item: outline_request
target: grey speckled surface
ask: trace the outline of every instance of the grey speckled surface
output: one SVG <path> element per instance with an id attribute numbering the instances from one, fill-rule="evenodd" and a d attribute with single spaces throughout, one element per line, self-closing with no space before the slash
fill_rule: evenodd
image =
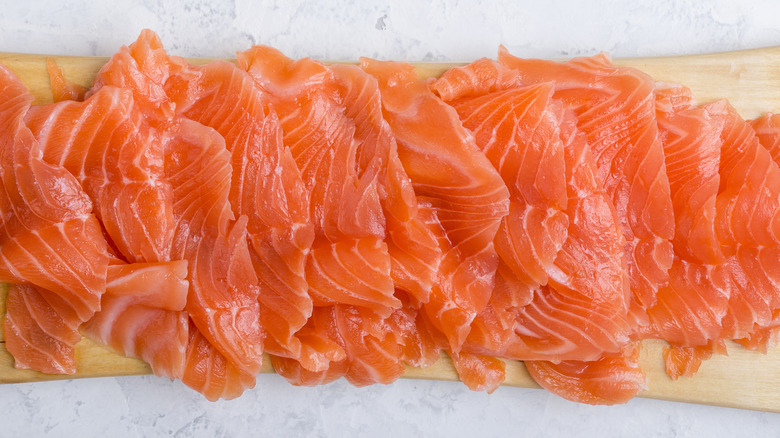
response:
<path id="1" fill-rule="evenodd" d="M 560 57 L 607 51 L 616 56 L 639 56 L 709 52 L 780 44 L 780 3 L 742 1 L 658 1 L 642 5 L 637 2 L 593 1 L 586 7 L 575 1 L 523 2 L 420 2 L 409 0 L 388 5 L 375 1 L 286 2 L 224 1 L 192 1 L 183 4 L 156 0 L 122 2 L 122 6 L 81 1 L 5 2 L 0 19 L 0 51 L 85 55 L 111 55 L 120 45 L 130 43 L 144 26 L 156 30 L 172 53 L 187 56 L 229 56 L 253 43 L 270 43 L 293 57 L 307 56 L 335 60 L 364 56 L 410 60 L 466 60 L 493 55 L 501 42 L 519 56 Z M 616 407 L 595 407 L 573 404 L 538 390 L 502 388 L 491 395 L 470 392 L 459 383 L 403 380 L 392 385 L 356 389 L 341 381 L 319 388 L 294 388 L 275 375 L 263 375 L 257 387 L 236 401 L 209 403 L 179 383 L 147 376 L 0 386 L 0 436 L 344 436 L 368 436 L 619 436 L 696 437 L 775 436 L 780 425 L 780 415 L 641 399 Z"/>

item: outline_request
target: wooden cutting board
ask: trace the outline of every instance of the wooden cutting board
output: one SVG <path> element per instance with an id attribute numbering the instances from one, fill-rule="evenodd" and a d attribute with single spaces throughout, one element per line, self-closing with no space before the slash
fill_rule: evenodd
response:
<path id="1" fill-rule="evenodd" d="M 696 376 L 673 381 L 665 374 L 661 353 L 665 344 L 660 341 L 648 341 L 643 344 L 641 363 L 648 377 L 647 389 L 640 394 L 650 398 L 780 412 L 780 346 L 765 355 L 748 351 L 734 344 L 729 344 L 729 356 L 718 356 L 706 362 Z M 637 67 L 660 81 L 685 84 L 690 87 L 700 103 L 727 97 L 744 118 L 754 118 L 765 112 L 780 112 L 780 46 L 762 49 L 703 55 L 671 57 L 619 59 L 614 64 Z M 78 373 L 74 376 L 53 376 L 27 370 L 16 370 L 0 335 L 0 383 L 15 383 L 87 377 L 150 374 L 150 368 L 142 361 L 119 356 L 85 339 L 77 345 Z M 13 70 L 24 82 L 36 97 L 36 103 L 51 103 L 45 55 L 0 54 L 0 62 Z M 107 59 L 91 57 L 53 57 L 69 79 L 85 86 L 90 86 L 94 75 Z M 458 380 L 450 359 L 443 357 L 436 365 L 425 369 L 408 368 L 404 377 L 419 379 Z M 537 387 L 520 362 L 512 361 L 507 363 L 506 386 Z M 454 64 L 418 63 L 420 77 L 437 76 Z M 4 315 L 7 288 L 0 286 L 0 316 Z M 273 372 L 266 360 L 265 372 Z M 209 61 L 196 58 L 196 63 Z"/>

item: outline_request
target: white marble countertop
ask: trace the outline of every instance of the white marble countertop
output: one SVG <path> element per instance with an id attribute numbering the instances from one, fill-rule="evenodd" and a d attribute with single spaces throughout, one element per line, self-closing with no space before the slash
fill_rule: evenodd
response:
<path id="1" fill-rule="evenodd" d="M 202 0 L 183 3 L 159 0 L 106 2 L 52 1 L 4 2 L 0 22 L 0 51 L 109 56 L 121 45 L 133 41 L 144 26 L 157 31 L 170 51 L 181 56 L 228 56 L 255 43 L 271 44 L 294 57 L 308 56 L 334 60 L 351 60 L 363 55 L 385 59 L 418 60 L 467 60 L 494 55 L 500 43 L 519 56 L 562 57 L 606 51 L 615 56 L 641 56 L 695 53 L 780 45 L 780 4 L 769 1 L 662 1 L 648 2 L 599 1 L 587 2 L 552 0 L 546 2 L 494 1 L 457 2 L 404 0 L 390 6 L 377 1 L 300 1 Z M 502 387 L 492 395 L 470 392 L 460 383 L 402 380 L 391 385 L 356 389 L 342 381 L 318 388 L 295 388 L 276 375 L 261 375 L 257 387 L 236 401 L 210 403 L 178 382 L 148 376 L 94 379 L 0 386 L 0 436 L 202 436 L 206 437 L 237 436 L 602 436 L 707 437 L 776 436 L 780 427 L 780 415 L 776 414 L 658 401 L 638 398 L 620 407 L 593 407 L 567 402 L 543 391 Z"/>

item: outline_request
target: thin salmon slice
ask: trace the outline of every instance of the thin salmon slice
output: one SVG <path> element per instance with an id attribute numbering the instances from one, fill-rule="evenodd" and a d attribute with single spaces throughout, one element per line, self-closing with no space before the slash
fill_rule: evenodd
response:
<path id="1" fill-rule="evenodd" d="M 144 29 L 136 40 L 128 46 L 122 46 L 100 70 L 96 76 L 92 87 L 86 94 L 86 98 L 108 85 L 130 90 L 139 106 L 152 123 L 169 120 L 175 113 L 175 108 L 166 91 L 165 84 L 171 76 L 182 73 L 188 69 L 189 65 L 184 58 L 167 55 L 160 38 L 152 30 Z"/>
<path id="2" fill-rule="evenodd" d="M 768 150 L 761 146 L 751 126 L 740 117 L 734 108 L 724 101 L 704 105 L 714 116 L 724 120 L 724 127 L 721 133 L 720 188 L 716 203 L 716 232 L 721 243 L 721 249 L 731 257 L 726 264 L 734 289 L 730 298 L 728 311 L 723 321 L 724 337 L 731 339 L 751 338 L 754 331 L 766 330 L 779 326 L 774 313 L 780 306 L 780 168 L 773 160 Z"/>
<path id="3" fill-rule="evenodd" d="M 371 171 L 373 166 L 381 167 L 377 175 L 380 201 L 385 215 L 388 250 L 392 260 L 391 274 L 395 288 L 405 290 L 421 303 L 427 302 L 441 259 L 441 250 L 434 235 L 427 229 L 418 215 L 417 197 L 398 155 L 398 148 L 390 126 L 383 118 L 380 92 L 377 81 L 358 67 L 337 64 L 329 67 L 334 76 L 340 100 L 345 109 L 345 115 L 355 123 L 355 138 L 358 143 L 356 152 L 358 172 Z"/>
<path id="4" fill-rule="evenodd" d="M 324 384 L 343 377 L 356 386 L 364 386 L 379 383 L 388 384 L 398 379 L 405 370 L 400 359 L 404 357 L 403 345 L 396 335 L 394 321 L 378 317 L 367 309 L 341 304 L 327 307 L 315 307 L 314 313 L 310 322 L 314 333 L 327 333 L 329 339 L 334 340 L 344 349 L 345 359 L 332 362 L 326 370 L 318 371 L 310 371 L 300 366 L 298 362 L 285 358 L 276 357 L 272 358 L 275 370 L 295 386 L 310 386 Z M 418 357 L 418 353 L 413 353 L 411 357 Z"/>
<path id="5" fill-rule="evenodd" d="M 268 95 L 280 118 L 284 144 L 290 149 L 309 195 L 311 219 L 314 225 L 315 239 L 306 263 L 305 274 L 315 306 L 312 318 L 318 315 L 331 329 L 324 333 L 333 346 L 339 346 L 345 357 L 328 365 L 328 369 L 297 369 L 304 364 L 282 359 L 274 360 L 278 372 L 296 384 L 306 384 L 338 378 L 342 375 L 355 384 L 388 383 L 398 378 L 403 370 L 400 347 L 388 333 L 390 326 L 382 323 L 372 332 L 369 320 L 385 320 L 401 306 L 393 282 L 392 271 L 393 259 L 385 239 L 387 232 L 386 207 L 404 200 L 394 199 L 388 167 L 393 144 L 383 144 L 381 125 L 371 125 L 371 120 L 362 111 L 378 103 L 369 101 L 362 107 L 356 102 L 354 108 L 347 107 L 339 96 L 354 87 L 365 86 L 365 74 L 356 77 L 353 72 L 340 72 L 340 77 L 320 63 L 307 59 L 295 61 L 268 47 L 256 47 L 239 55 L 239 65 L 248 71 L 259 88 Z M 379 98 L 377 91 L 367 97 Z M 334 359 L 342 354 L 337 351 L 332 354 Z M 363 160 L 374 152 L 370 160 Z"/>
<path id="6" fill-rule="evenodd" d="M 704 108 L 692 107 L 689 93 L 685 89 L 671 88 L 659 90 L 657 98 L 659 137 L 662 141 L 677 225 L 674 239 L 675 257 L 668 282 L 659 289 L 656 305 L 647 310 L 651 323 L 650 337 L 661 337 L 677 348 L 709 345 L 720 336 L 722 319 L 726 312 L 731 292 L 728 276 L 722 265 L 725 259 L 715 228 L 716 200 L 720 184 L 720 133 L 724 124 Z"/>
<path id="7" fill-rule="evenodd" d="M 518 278 L 534 290 L 547 283 L 556 258 L 568 236 L 569 218 L 566 212 L 568 202 L 564 161 L 564 149 L 558 126 L 560 122 L 549 107 L 553 91 L 552 84 L 543 84 L 530 89 L 511 89 L 472 98 L 464 98 L 449 102 L 458 112 L 464 126 L 472 132 L 477 144 L 501 175 L 510 192 L 509 214 L 503 218 L 494 242 L 499 256 Z"/>
<path id="8" fill-rule="evenodd" d="M 646 386 L 646 378 L 639 365 L 640 344 L 636 343 L 627 347 L 627 351 L 616 354 L 607 354 L 602 358 L 596 361 L 568 361 L 557 363 L 546 361 L 534 361 L 525 363 L 528 371 L 534 380 L 547 390 L 570 400 L 582 403 L 595 404 L 608 404 L 625 403 L 635 396 L 640 390 Z"/>
<path id="9" fill-rule="evenodd" d="M 186 309 L 191 321 L 183 381 L 197 390 L 206 392 L 208 397 L 235 397 L 246 388 L 254 386 L 254 377 L 261 369 L 264 334 L 259 322 L 258 282 L 252 263 L 246 233 L 247 217 L 234 217 L 229 201 L 231 177 L 230 155 L 221 136 L 214 130 L 196 122 L 177 117 L 174 103 L 167 94 L 165 84 L 173 75 L 185 75 L 189 65 L 181 58 L 168 56 L 159 39 L 153 32 L 145 30 L 134 43 L 119 50 L 99 72 L 87 98 L 111 86 L 130 90 L 147 123 L 162 135 L 164 182 L 175 188 L 172 198 L 174 227 L 170 259 L 187 261 L 189 289 Z M 233 378 L 224 378 L 227 370 L 233 370 Z"/>
<path id="10" fill-rule="evenodd" d="M 345 376 L 349 368 L 349 361 L 344 347 L 344 343 L 335 320 L 335 308 L 331 306 L 323 307 L 318 306 L 313 309 L 312 315 L 298 335 L 307 337 L 308 345 L 319 345 L 321 349 L 332 350 L 337 347 L 341 354 L 328 363 L 326 367 L 316 370 L 310 370 L 303 366 L 299 360 L 281 356 L 270 356 L 275 371 L 293 385 L 300 386 L 315 386 L 329 383 Z"/>
<path id="11" fill-rule="evenodd" d="M 302 361 L 310 369 L 321 367 L 331 359 L 318 355 L 316 349 L 305 347 L 295 333 L 303 327 L 312 312 L 312 303 L 305 276 L 305 264 L 313 239 L 313 227 L 309 219 L 308 195 L 295 162 L 288 148 L 284 148 L 280 123 L 266 96 L 259 90 L 246 72 L 227 62 L 216 62 L 203 66 L 195 66 L 169 79 L 166 88 L 179 114 L 213 128 L 225 139 L 226 147 L 231 153 L 232 176 L 230 196 L 230 203 L 235 215 L 246 215 L 252 259 L 262 292 L 259 296 L 261 324 L 269 335 L 264 349 L 270 353 L 292 357 Z"/>
<path id="12" fill-rule="evenodd" d="M 382 62 L 363 58 L 360 66 L 377 79 L 382 98 L 383 114 L 396 138 L 400 160 L 413 185 L 420 207 L 434 212 L 426 226 L 438 239 L 443 255 L 438 275 L 431 291 L 430 300 L 422 306 L 437 330 L 445 334 L 452 351 L 458 352 L 465 341 L 474 318 L 488 303 L 495 281 L 495 274 L 499 260 L 493 241 L 502 219 L 509 211 L 508 191 L 499 174 L 475 144 L 473 138 L 462 126 L 456 112 L 430 91 L 425 82 L 418 80 L 413 67 L 405 63 Z"/>
<path id="13" fill-rule="evenodd" d="M 767 149 L 775 162 L 780 164 L 780 114 L 767 113 L 763 116 L 755 120 L 751 121 L 751 125 L 759 139 L 760 144 Z"/>
<path id="14" fill-rule="evenodd" d="M 655 82 L 647 75 L 635 69 L 613 67 L 608 56 L 603 54 L 588 58 L 577 58 L 563 63 L 516 58 L 502 47 L 499 52 L 498 62 L 518 72 L 522 84 L 535 84 L 552 81 L 555 85 L 555 97 L 577 114 L 577 127 L 586 134 L 598 166 L 598 176 L 616 209 L 624 235 L 630 287 L 632 292 L 631 316 L 636 324 L 645 326 L 648 322 L 645 310 L 655 304 L 657 289 L 666 282 L 673 258 L 674 217 L 662 146 L 658 139 L 655 115 Z"/>
<path id="15" fill-rule="evenodd" d="M 106 86 L 93 94 L 84 102 L 69 101 L 33 107 L 24 119 L 41 145 L 44 160 L 55 165 L 61 165 L 76 177 L 92 201 L 97 215 L 120 257 L 130 262 L 160 262 L 170 260 L 170 250 L 175 225 L 172 209 L 173 188 L 165 181 L 164 168 L 163 134 L 148 125 L 130 90 Z"/>
<path id="16" fill-rule="evenodd" d="M 101 310 L 81 327 L 86 336 L 110 347 L 124 356 L 138 358 L 150 364 L 155 375 L 181 379 L 184 373 L 185 355 L 189 338 L 189 317 L 185 311 L 188 289 L 186 261 L 123 264 L 119 263 L 109 266 L 106 292 L 101 299 Z"/>
<path id="17" fill-rule="evenodd" d="M 583 370 L 587 366 L 593 373 L 600 363 L 582 362 L 603 357 L 602 352 L 620 352 L 628 337 L 626 282 L 623 277 L 623 241 L 612 206 L 596 176 L 595 164 L 584 136 L 576 127 L 576 119 L 553 99 L 554 83 L 545 83 L 522 87 L 517 73 L 494 61 L 483 59 L 466 66 L 451 69 L 432 85 L 434 90 L 453 99 L 450 103 L 458 112 L 465 126 L 474 133 L 477 143 L 501 174 L 510 190 L 510 214 L 505 217 L 496 239 L 502 263 L 489 308 L 478 316 L 468 344 L 469 351 L 522 359 L 554 359 L 560 369 Z M 477 385 L 479 368 L 466 367 L 470 386 L 491 388 L 488 382 L 496 380 L 491 369 L 484 366 L 484 385 Z M 571 399 L 579 398 L 583 389 L 559 383 L 553 386 L 553 391 Z M 606 401 L 616 397 L 606 385 L 601 396 Z M 583 318 L 576 317 L 580 309 L 595 316 Z M 572 385 L 583 382 L 573 376 L 565 382 Z M 612 369 L 604 369 L 603 378 L 606 382 Z M 576 367 L 567 365 L 567 360 L 578 359 Z M 550 378 L 551 374 L 538 374 L 539 379 Z M 555 306 L 544 305 L 554 299 Z M 571 313 L 562 318 L 562 311 Z"/>
<path id="18" fill-rule="evenodd" d="M 174 187 L 173 210 L 177 223 L 171 257 L 188 261 L 190 286 L 186 309 L 203 336 L 235 366 L 245 372 L 255 376 L 259 371 L 262 363 L 263 332 L 259 322 L 258 283 L 249 252 L 246 230 L 247 219 L 245 215 L 235 221 L 229 203 L 231 171 L 230 155 L 221 136 L 215 131 L 196 122 L 184 119 L 178 121 L 166 146 L 165 175 Z"/>
<path id="19" fill-rule="evenodd" d="M 254 388 L 256 381 L 255 373 L 246 372 L 229 361 L 202 333 L 196 325 L 191 321 L 188 329 L 189 337 L 187 344 L 184 372 L 182 382 L 204 395 L 208 400 L 213 401 L 224 399 L 228 400 L 236 398 L 243 394 L 246 390 Z"/>
<path id="20" fill-rule="evenodd" d="M 630 305 L 623 254 L 624 246 L 615 212 L 596 176 L 596 166 L 584 136 L 576 127 L 571 113 L 566 113 L 562 126 L 562 133 L 569 147 L 566 152 L 570 223 L 569 239 L 556 262 L 562 272 L 573 273 L 571 281 L 560 284 L 554 279 L 550 283 L 559 293 L 574 297 L 578 291 L 596 303 L 599 310 L 590 314 L 600 318 L 584 324 L 587 327 L 612 327 L 612 344 L 600 344 L 604 351 L 596 360 L 528 361 L 526 365 L 535 381 L 555 394 L 573 401 L 592 404 L 610 404 L 623 403 L 637 394 L 645 387 L 645 376 L 638 364 L 639 342 L 627 342 L 635 328 L 627 318 Z M 586 331 L 594 340 L 598 339 L 597 330 Z M 584 339 L 579 345 L 588 345 Z M 579 309 L 589 307 L 579 304 Z M 578 310 L 577 315 L 587 315 Z M 578 309 L 576 304 L 569 309 Z M 600 280 L 593 282 L 592 277 Z"/>
<path id="21" fill-rule="evenodd" d="M 438 90 L 450 90 L 449 95 L 457 98 L 450 102 L 463 120 L 464 126 L 473 132 L 478 145 L 500 173 L 510 190 L 510 211 L 496 237 L 496 244 L 503 264 L 499 268 L 499 282 L 491 300 L 491 307 L 481 324 L 480 335 L 472 336 L 473 348 L 486 354 L 491 345 L 503 349 L 496 354 L 506 354 L 508 346 L 521 359 L 595 359 L 604 351 L 618 351 L 627 340 L 626 295 L 623 274 L 622 238 L 610 203 L 596 178 L 595 165 L 584 136 L 575 126 L 576 120 L 553 97 L 554 85 L 549 83 L 523 87 L 518 86 L 517 74 L 492 61 L 480 60 L 470 65 L 448 71 L 432 86 Z M 577 307 L 594 314 L 589 318 L 567 318 L 554 324 L 553 312 L 577 312 Z M 542 304 L 550 300 L 562 305 L 561 300 L 571 302 L 572 309 Z M 592 334 L 600 331 L 616 335 L 596 338 Z M 489 334 L 491 330 L 502 334 L 498 342 Z M 576 333 L 576 329 L 582 330 L 576 338 L 566 339 L 567 334 Z M 609 321 L 605 327 L 589 327 L 605 321 Z M 539 312 L 549 308 L 550 313 L 543 316 Z M 490 77 L 487 72 L 493 74 L 493 83 L 488 86 Z M 561 326 L 560 334 L 550 327 Z M 538 351 L 531 346 L 538 341 Z"/>
<path id="22" fill-rule="evenodd" d="M 81 339 L 78 329 L 82 321 L 67 302 L 50 291 L 30 285 L 12 284 L 8 286 L 8 294 L 6 300 L 6 316 L 3 322 L 3 331 L 6 349 L 13 355 L 15 369 L 32 369 L 49 374 L 75 374 L 76 369 L 75 346 Z"/>
<path id="23" fill-rule="evenodd" d="M 290 148 L 310 197 L 310 215 L 315 228 L 315 239 L 306 268 L 306 277 L 316 304 L 325 305 L 340 303 L 369 307 L 374 311 L 386 315 L 401 304 L 395 297 L 390 270 L 390 256 L 385 242 L 385 220 L 378 194 L 378 165 L 361 174 L 357 164 L 357 146 L 354 123 L 344 114 L 343 108 L 329 93 L 335 85 L 330 71 L 323 65 L 309 59 L 294 61 L 269 47 L 256 47 L 239 55 L 239 65 L 248 71 L 260 88 L 272 96 L 272 103 L 280 117 L 285 145 Z M 327 272 L 327 268 L 337 268 L 340 272 Z"/>
<path id="24" fill-rule="evenodd" d="M 490 356 L 485 356 L 464 352 L 457 353 L 449 353 L 460 379 L 468 388 L 474 391 L 486 391 L 488 394 L 494 392 L 504 381 L 506 377 L 506 364 L 501 359 Z"/>
<path id="25" fill-rule="evenodd" d="M 54 103 L 67 100 L 82 101 L 88 89 L 80 85 L 72 82 L 66 79 L 61 67 L 50 57 L 46 61 L 52 95 Z"/>
<path id="26" fill-rule="evenodd" d="M 778 244 L 771 230 L 776 226 L 779 184 L 777 164 L 772 162 L 770 154 L 762 147 L 750 126 L 723 100 L 696 108 L 682 98 L 670 106 L 668 96 L 681 93 L 668 90 L 659 95 L 658 117 L 678 224 L 675 239 L 675 258 L 668 283 L 659 291 L 657 305 L 649 310 L 653 331 L 649 336 L 666 338 L 673 346 L 664 353 L 668 372 L 674 378 L 691 375 L 714 353 L 725 353 L 724 339 L 735 339 L 754 349 L 765 349 L 778 325 L 774 314 L 778 300 Z"/>
<path id="27" fill-rule="evenodd" d="M 11 301 L 4 323 L 7 349 L 14 354 L 17 366 L 61 373 L 74 373 L 73 347 L 77 341 L 75 329 L 99 310 L 100 298 L 105 289 L 108 260 L 107 245 L 97 220 L 92 213 L 92 204 L 74 177 L 64 168 L 46 163 L 40 146 L 23 121 L 33 99 L 26 88 L 10 71 L 2 67 L 0 73 L 0 126 L 3 134 L 0 138 L 0 161 L 4 170 L 0 176 L 0 210 L 14 214 L 4 214 L 0 231 L 0 281 L 19 284 L 9 292 Z M 34 347 L 39 339 L 45 346 L 42 351 Z"/>
<path id="28" fill-rule="evenodd" d="M 42 150 L 23 119 L 33 99 L 25 87 L 10 71 L 3 67 L 0 71 L 0 96 L 3 102 L 0 108 L 0 124 L 3 134 L 0 138 L 0 149 L 3 171 L 1 177 L 0 206 L 3 211 L 13 211 L 14 215 L 4 215 L 0 232 L 0 280 L 13 283 L 28 283 L 49 290 L 65 299 L 71 305 L 82 320 L 88 319 L 99 306 L 99 297 L 104 292 L 108 255 L 104 238 L 97 220 L 92 213 L 92 204 L 74 177 L 62 167 L 49 164 L 42 159 Z M 58 261 L 60 268 L 55 270 L 48 261 Z"/>

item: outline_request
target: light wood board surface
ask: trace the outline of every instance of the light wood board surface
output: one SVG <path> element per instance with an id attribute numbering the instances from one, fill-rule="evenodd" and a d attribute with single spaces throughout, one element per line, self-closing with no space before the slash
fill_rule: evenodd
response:
<path id="1" fill-rule="evenodd" d="M 648 377 L 647 389 L 640 394 L 650 398 L 780 412 L 780 346 L 765 355 L 748 351 L 734 344 L 729 344 L 729 356 L 718 356 L 706 362 L 694 377 L 672 381 L 665 373 L 661 354 L 665 344 L 660 341 L 645 341 L 640 361 Z M 685 84 L 691 88 L 699 104 L 726 97 L 745 118 L 754 118 L 765 112 L 780 112 L 780 46 L 736 52 L 673 57 L 618 59 L 615 64 L 640 68 L 659 81 Z M 73 376 L 53 376 L 27 370 L 16 370 L 0 336 L 0 383 L 18 383 L 71 378 L 149 374 L 151 369 L 143 361 L 122 357 L 85 339 L 77 347 L 78 373 Z M 0 53 L 0 63 L 14 71 L 30 89 L 39 103 L 52 102 L 44 55 Z M 108 58 L 54 56 L 55 61 L 62 67 L 67 79 L 89 87 L 94 76 Z M 444 356 L 436 365 L 425 369 L 408 368 L 403 377 L 421 379 L 458 380 L 451 362 Z M 519 361 L 507 362 L 507 385 L 523 387 L 537 387 Z M 417 63 L 420 77 L 436 76 L 455 64 Z M 0 290 L 0 316 L 4 315 L 4 305 L 7 289 L 3 286 Z M 272 372 L 267 360 L 263 372 Z M 200 63 L 208 60 L 191 60 Z"/>

